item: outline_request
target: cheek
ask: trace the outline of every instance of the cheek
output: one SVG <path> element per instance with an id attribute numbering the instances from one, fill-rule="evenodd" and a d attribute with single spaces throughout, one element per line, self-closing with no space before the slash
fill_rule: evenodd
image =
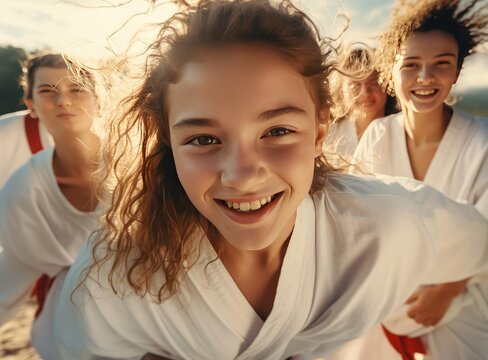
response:
<path id="1" fill-rule="evenodd" d="M 376 101 L 379 107 L 383 107 L 386 105 L 386 101 L 387 97 L 386 94 L 381 91 L 376 91 L 375 94 Z"/>
<path id="2" fill-rule="evenodd" d="M 451 85 L 451 86 L 454 85 L 457 79 L 457 73 L 452 71 L 450 71 L 446 73 L 444 77 L 445 78 L 445 82 Z"/>
<path id="3" fill-rule="evenodd" d="M 394 85 L 395 91 L 399 90 L 403 84 L 405 75 L 405 72 L 400 71 L 400 67 L 399 65 L 395 63 L 393 67 L 392 74 L 391 73 L 393 83 Z"/>
<path id="4" fill-rule="evenodd" d="M 218 174 L 216 166 L 217 164 L 217 159 L 213 156 L 199 154 L 201 155 L 190 154 L 183 150 L 173 149 L 173 153 L 177 175 L 185 191 L 193 202 L 193 198 L 196 196 L 200 197 L 205 190 L 211 185 Z"/>
<path id="5" fill-rule="evenodd" d="M 393 81 L 395 93 L 400 99 L 404 99 L 406 94 L 408 93 L 407 85 L 409 77 L 408 75 L 395 73 L 393 75 Z"/>
<path id="6" fill-rule="evenodd" d="M 88 114 L 93 116 L 97 114 L 99 110 L 99 105 L 97 99 L 93 98 L 88 101 L 87 102 L 86 110 Z"/>
<path id="7" fill-rule="evenodd" d="M 295 187 L 303 187 L 302 192 L 308 192 L 313 176 L 315 161 L 315 151 L 314 140 L 312 137 L 306 142 L 284 147 L 279 150 L 267 155 L 267 162 L 272 165 L 271 170 L 285 181 Z"/>
<path id="8" fill-rule="evenodd" d="M 52 108 L 53 106 L 53 101 L 47 97 L 43 98 L 38 98 L 34 97 L 33 101 L 33 105 L 34 109 L 38 112 L 45 112 Z"/>

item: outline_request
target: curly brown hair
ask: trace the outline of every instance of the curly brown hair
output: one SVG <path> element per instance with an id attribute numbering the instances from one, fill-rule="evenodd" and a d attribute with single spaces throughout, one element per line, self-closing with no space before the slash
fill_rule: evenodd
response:
<path id="1" fill-rule="evenodd" d="M 389 94 L 394 95 L 392 76 L 392 71 L 396 56 L 407 37 L 413 32 L 426 32 L 436 30 L 441 31 L 454 37 L 458 45 L 459 50 L 458 57 L 458 69 L 462 68 L 465 58 L 474 52 L 475 48 L 488 40 L 488 4 L 486 0 L 424 0 L 420 1 L 412 0 L 397 0 L 392 11 L 392 20 L 389 28 L 380 38 L 379 56 L 381 60 L 378 67 L 380 72 L 379 82 L 386 89 Z"/>
<path id="2" fill-rule="evenodd" d="M 105 224 L 96 241 L 93 251 L 94 260 L 86 273 L 88 277 L 92 271 L 110 260 L 109 282 L 116 293 L 120 273 L 133 291 L 140 296 L 148 294 L 159 302 L 176 293 L 185 270 L 192 264 L 193 255 L 204 237 L 215 238 L 217 230 L 192 205 L 178 178 L 171 149 L 167 97 L 169 85 L 178 82 L 184 66 L 204 48 L 245 43 L 258 43 L 270 47 L 280 54 L 306 79 L 311 97 L 316 105 L 317 121 L 326 122 L 330 105 L 328 78 L 330 67 L 327 61 L 332 47 L 329 40 L 322 40 L 313 22 L 287 0 L 275 5 L 266 0 L 202 0 L 195 5 L 179 2 L 183 9 L 161 24 L 156 40 L 151 44 L 145 70 L 138 88 L 118 106 L 125 111 L 111 118 L 105 159 L 114 184 L 110 207 L 106 215 Z M 331 168 L 323 156 L 317 158 L 311 192 L 323 188 Z M 164 284 L 153 285 L 157 275 L 164 275 Z"/>

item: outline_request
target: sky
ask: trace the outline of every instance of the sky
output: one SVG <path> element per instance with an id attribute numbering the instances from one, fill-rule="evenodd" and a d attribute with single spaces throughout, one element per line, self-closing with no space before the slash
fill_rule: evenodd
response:
<path id="1" fill-rule="evenodd" d="M 139 37 L 143 43 L 152 36 L 148 24 L 163 21 L 175 11 L 174 7 L 163 0 L 158 3 L 167 3 L 149 11 L 148 0 L 2 0 L 0 7 L 0 45 L 10 45 L 23 48 L 29 51 L 44 49 L 67 53 L 84 58 L 105 58 L 124 51 L 135 33 L 139 33 Z M 393 0 L 297 0 L 297 5 L 313 18 L 323 35 L 336 36 L 344 26 L 344 18 L 337 15 L 346 13 L 350 21 L 345 37 L 346 41 L 362 41 L 375 46 L 375 36 L 386 28 Z M 456 86 L 459 91 L 471 88 L 488 86 L 488 55 L 469 58 Z"/>

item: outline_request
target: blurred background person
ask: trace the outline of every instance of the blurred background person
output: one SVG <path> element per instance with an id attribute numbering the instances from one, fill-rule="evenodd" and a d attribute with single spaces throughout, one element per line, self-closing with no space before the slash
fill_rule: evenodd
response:
<path id="1" fill-rule="evenodd" d="M 97 158 L 99 140 L 93 129 L 95 120 L 99 117 L 100 105 L 96 90 L 97 86 L 94 75 L 75 60 L 60 54 L 44 54 L 27 61 L 24 82 L 25 102 L 29 109 L 29 114 L 19 115 L 8 120 L 12 127 L 8 135 L 18 139 L 20 148 L 33 144 L 31 138 L 26 137 L 22 125 L 36 120 L 38 134 L 35 151 L 24 152 L 24 164 L 18 157 L 17 169 L 13 172 L 0 190 L 0 244 L 3 248 L 0 252 L 0 325 L 8 320 L 15 312 L 32 294 L 38 298 L 40 311 L 45 293 L 58 270 L 70 264 L 76 256 L 78 247 L 95 228 L 97 200 L 94 194 L 94 184 L 92 174 L 98 163 Z M 70 229 L 70 239 L 57 239 L 59 228 Z M 46 149 L 42 151 L 43 132 L 48 132 L 51 138 Z M 53 238 L 57 246 L 49 247 L 41 245 L 46 238 Z M 36 221 L 36 217 L 41 212 L 47 220 L 40 226 Z M 23 224 L 8 220 L 6 214 L 10 215 Z M 3 158 L 8 162 L 10 155 Z M 56 261 L 51 260 L 56 253 Z"/>
<path id="2" fill-rule="evenodd" d="M 327 152 L 332 156 L 336 153 L 340 156 L 347 158 L 351 157 L 355 150 L 361 137 L 366 129 L 374 119 L 392 114 L 397 112 L 395 97 L 386 94 L 378 83 L 378 73 L 375 69 L 375 51 L 365 46 L 360 47 L 357 45 L 347 48 L 339 58 L 339 70 L 334 74 L 332 84 L 333 104 L 331 111 L 333 120 L 329 129 L 329 134 L 325 143 Z"/>

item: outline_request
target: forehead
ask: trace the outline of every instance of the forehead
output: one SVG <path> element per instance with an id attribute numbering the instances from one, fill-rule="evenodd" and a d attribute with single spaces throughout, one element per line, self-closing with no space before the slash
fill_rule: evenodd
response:
<path id="1" fill-rule="evenodd" d="M 270 107 L 288 105 L 301 106 L 304 102 L 313 107 L 313 102 L 305 78 L 299 74 L 285 58 L 276 52 L 263 46 L 253 45 L 240 45 L 225 48 L 205 50 L 197 60 L 186 64 L 177 84 L 170 85 L 167 104 L 169 108 L 170 120 L 183 114 L 187 116 L 218 116 L 220 111 L 249 112 L 266 110 Z"/>
<path id="2" fill-rule="evenodd" d="M 346 78 L 347 83 L 350 84 L 366 84 L 375 83 L 379 80 L 378 79 L 379 74 L 375 71 L 372 73 L 367 77 L 363 79 L 359 80 L 352 79 L 350 78 Z"/>
<path id="3" fill-rule="evenodd" d="M 399 56 L 408 57 L 421 57 L 436 56 L 440 54 L 451 54 L 458 55 L 458 44 L 455 38 L 451 35 L 442 31 L 434 30 L 435 31 L 421 32 L 414 32 L 409 35 L 401 46 Z"/>
<path id="4" fill-rule="evenodd" d="M 33 80 L 34 86 L 45 83 L 53 85 L 64 84 L 62 83 L 71 84 L 75 84 L 74 77 L 70 73 L 67 68 L 62 67 L 60 68 L 55 68 L 42 66 L 35 70 Z"/>

